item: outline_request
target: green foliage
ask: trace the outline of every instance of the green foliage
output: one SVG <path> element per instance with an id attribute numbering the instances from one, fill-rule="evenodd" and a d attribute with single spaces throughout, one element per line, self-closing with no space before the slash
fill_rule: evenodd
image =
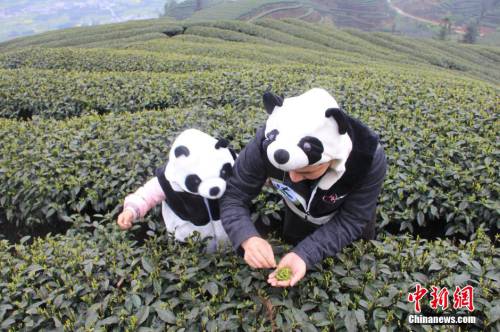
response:
<path id="1" fill-rule="evenodd" d="M 262 5 L 275 3 L 284 1 L 282 0 L 242 0 L 240 1 L 212 1 L 215 3 L 212 5 L 207 7 L 200 11 L 195 12 L 192 16 L 192 20 L 212 20 L 237 19 L 242 15 L 262 6 Z"/>
<path id="2" fill-rule="evenodd" d="M 498 204 L 499 188 L 494 180 L 499 166 L 492 155 L 498 147 L 495 113 L 499 97 L 495 89 L 470 83 L 436 81 L 406 74 L 378 75 L 376 70 L 338 71 L 334 81 L 331 76 L 321 76 L 309 81 L 306 76 L 297 74 L 273 75 L 275 91 L 295 96 L 311 86 L 321 86 L 332 92 L 347 112 L 363 121 L 379 133 L 388 158 L 389 169 L 380 200 L 379 227 L 413 232 L 420 227 L 439 224 L 444 235 L 472 236 L 480 224 L 492 231 L 498 228 L 499 213 Z M 268 82 L 260 72 L 250 72 L 230 77 L 223 75 L 210 75 L 189 82 L 196 82 L 196 88 L 178 91 L 198 91 L 201 95 L 192 100 L 193 105 L 204 100 L 205 106 L 193 106 L 189 109 L 162 109 L 147 112 L 110 114 L 105 116 L 92 115 L 64 121 L 37 118 L 30 122 L 0 120 L 0 134 L 5 137 L 15 131 L 17 136 L 0 142 L 1 193 L 0 206 L 6 215 L 6 221 L 21 226 L 52 223 L 74 213 L 101 213 L 114 209 L 127 194 L 153 174 L 153 168 L 166 161 L 166 148 L 182 128 L 195 127 L 212 134 L 229 137 L 238 151 L 251 139 L 256 128 L 265 122 L 265 114 L 261 105 L 261 96 Z M 176 99 L 185 102 L 194 95 Z M 244 112 L 244 116 L 233 116 Z M 392 82 L 405 82 L 397 85 Z"/>
<path id="3" fill-rule="evenodd" d="M 3 152 L 10 151 L 10 158 L 5 154 L 1 160 L 2 196 L 0 206 L 6 222 L 11 223 L 25 232 L 34 225 L 41 224 L 48 226 L 57 222 L 70 221 L 72 214 L 88 215 L 110 211 L 121 205 L 126 194 L 138 188 L 140 184 L 153 175 L 155 169 L 167 161 L 168 147 L 181 130 L 191 127 L 202 128 L 215 136 L 234 137 L 236 142 L 245 142 L 251 138 L 254 128 L 248 127 L 242 131 L 236 131 L 232 128 L 243 128 L 243 120 L 232 116 L 233 112 L 231 108 L 213 110 L 205 109 L 181 110 L 176 109 L 153 112 L 142 112 L 136 115 L 131 113 L 104 117 L 96 115 L 72 119 L 64 122 L 51 120 L 37 120 L 30 122 L 2 121 L 1 129 L 2 135 L 16 128 L 18 139 L 3 140 L 0 144 Z M 265 112 L 254 111 L 246 117 L 254 123 L 262 122 Z M 18 151 L 24 142 L 31 144 L 31 150 Z M 195 115 L 199 112 L 204 113 L 204 119 L 200 119 Z M 228 124 L 228 128 L 218 128 L 221 122 Z M 242 146 L 236 143 L 235 147 L 240 150 Z"/>
<path id="4" fill-rule="evenodd" d="M 247 143 L 255 129 L 264 122 L 265 113 L 261 108 L 261 95 L 269 85 L 286 95 L 296 95 L 313 86 L 321 86 L 330 91 L 350 114 L 359 118 L 380 134 L 389 161 L 389 170 L 380 201 L 380 227 L 413 232 L 420 227 L 438 223 L 443 230 L 441 236 L 459 234 L 470 237 L 480 224 L 493 231 L 498 228 L 498 185 L 493 181 L 499 162 L 490 156 L 498 148 L 496 112 L 498 105 L 498 93 L 496 89 L 477 83 L 439 78 L 421 73 L 405 74 L 385 69 L 332 69 L 298 65 L 287 65 L 286 70 L 278 65 L 236 72 L 192 73 L 169 75 L 164 73 L 130 72 L 96 73 L 29 69 L 4 70 L 3 114 L 13 117 L 13 111 L 32 110 L 38 119 L 32 122 L 3 121 L 0 131 L 5 138 L 15 131 L 17 136 L 0 142 L 2 190 L 1 208 L 7 222 L 22 228 L 38 224 L 52 224 L 74 213 L 100 213 L 114 209 L 128 192 L 133 190 L 152 173 L 152 168 L 165 161 L 166 154 L 160 154 L 181 128 L 194 126 L 212 133 L 221 133 L 231 138 L 238 150 Z M 40 119 L 44 117 L 60 119 L 84 114 L 115 112 L 106 117 L 91 116 L 64 122 Z M 140 111 L 146 108 L 159 109 L 154 112 L 142 112 L 135 115 L 123 113 L 129 111 Z M 161 65 L 161 60 L 153 57 L 151 64 Z M 165 108 L 181 106 L 193 108 L 180 110 Z M 233 116 L 243 112 L 245 117 Z"/>
<path id="5" fill-rule="evenodd" d="M 406 39 L 385 34 L 333 29 L 296 20 L 275 21 L 263 20 L 254 24 L 231 21 L 174 24 L 166 20 L 155 20 L 49 33 L 0 45 L 0 233 L 12 239 L 35 234 L 36 227 L 58 232 L 63 221 L 72 225 L 67 234 L 35 239 L 24 237 L 15 245 L 0 240 L 0 329 L 5 330 L 168 330 L 246 330 L 410 330 L 406 318 L 414 310 L 405 298 L 416 282 L 449 288 L 466 283 L 474 286 L 477 324 L 467 330 L 499 329 L 499 249 L 491 241 L 500 226 L 498 141 L 499 71 L 500 52 L 499 48 Z M 378 133 L 387 156 L 388 170 L 377 209 L 378 241 L 354 243 L 335 257 L 327 259 L 294 288 L 283 290 L 267 286 L 267 271 L 253 271 L 239 258 L 226 253 L 200 255 L 202 244 L 194 239 L 183 245 L 166 235 L 158 209 L 153 209 L 146 218 L 148 241 L 141 245 L 130 238 L 136 233 L 120 233 L 114 221 L 125 196 L 153 176 L 154 169 L 166 162 L 169 145 L 181 130 L 192 127 L 229 139 L 237 151 L 241 151 L 268 116 L 262 108 L 262 93 L 268 89 L 292 97 L 316 86 L 328 90 L 345 110 Z M 251 219 L 280 219 L 283 205 L 273 190 L 266 186 L 252 204 Z M 384 238 L 386 233 L 418 233 L 425 229 L 432 236 L 456 238 L 432 242 L 403 236 Z M 275 243 L 278 257 L 291 248 Z M 161 32 L 182 30 L 183 34 L 168 38 Z"/>
<path id="6" fill-rule="evenodd" d="M 478 28 L 477 24 L 473 23 L 467 25 L 465 33 L 463 37 L 463 42 L 465 43 L 472 44 L 476 43 L 477 38 L 479 33 L 478 32 Z"/>
<path id="7" fill-rule="evenodd" d="M 89 27 L 85 27 L 66 29 L 49 32 L 33 36 L 17 39 L 2 43 L 0 43 L 0 51 L 15 50 L 22 47 L 39 46 L 51 47 L 80 46 L 97 42 L 103 42 L 112 43 L 118 40 L 126 40 L 132 37 L 146 36 L 152 33 L 160 33 L 170 27 L 178 26 L 178 24 L 174 23 L 169 19 L 161 18 L 163 19 L 143 20 L 133 21 L 117 24 L 107 24 Z"/>
<path id="8" fill-rule="evenodd" d="M 222 29 L 216 27 L 204 26 L 192 26 L 187 28 L 186 33 L 201 36 L 217 38 L 222 39 L 228 41 L 238 42 L 255 43 L 266 43 L 263 40 L 243 33 Z"/>
<path id="9" fill-rule="evenodd" d="M 334 258 L 328 258 L 294 287 L 285 289 L 271 287 L 266 281 L 271 270 L 253 270 L 240 258 L 224 251 L 213 255 L 200 255 L 203 245 L 194 238 L 184 245 L 165 234 L 163 229 L 154 231 L 144 245 L 139 246 L 129 238 L 129 233 L 118 231 L 114 222 L 106 217 L 88 222 L 80 220 L 78 224 L 91 232 L 74 229 L 66 235 L 49 236 L 27 245 L 26 239 L 15 245 L 0 240 L 0 258 L 2 262 L 0 288 L 0 322 L 2 329 L 20 330 L 29 329 L 100 330 L 121 331 L 145 328 L 175 331 L 182 327 L 192 331 L 239 329 L 248 331 L 277 329 L 283 331 L 298 329 L 311 331 L 340 330 L 414 330 L 415 325 L 408 325 L 407 316 L 414 313 L 414 306 L 405 299 L 417 282 L 428 289 L 432 286 L 453 288 L 467 284 L 474 287 L 476 325 L 467 325 L 467 331 L 482 331 L 499 327 L 498 311 L 500 250 L 481 231 L 475 240 L 456 244 L 443 240 L 432 242 L 404 237 L 390 237 L 370 242 L 358 241 Z M 272 241 L 277 256 L 283 256 L 291 247 Z M 448 309 L 445 314 L 468 315 L 466 309 Z M 424 312 L 433 313 L 427 296 L 421 302 Z"/>
<path id="10" fill-rule="evenodd" d="M 0 51 L 17 50 L 21 47 L 59 47 L 112 48 L 135 48 L 138 42 L 152 40 L 165 46 L 164 51 L 172 53 L 168 46 L 173 43 L 178 45 L 187 36 L 202 36 L 202 53 L 210 52 L 215 38 L 218 43 L 225 42 L 225 46 L 234 46 L 234 41 L 239 42 L 247 47 L 253 45 L 266 45 L 274 49 L 273 52 L 288 51 L 282 47 L 290 48 L 303 48 L 299 53 L 309 52 L 315 55 L 312 59 L 330 59 L 350 63 L 362 63 L 371 65 L 375 62 L 394 65 L 418 64 L 430 68 L 440 67 L 457 71 L 461 74 L 480 78 L 496 83 L 500 82 L 500 75 L 495 61 L 491 61 L 491 57 L 485 55 L 484 49 L 498 57 L 499 51 L 493 47 L 470 47 L 449 42 L 441 43 L 432 40 L 410 39 L 400 37 L 387 33 L 366 33 L 351 29 L 341 30 L 325 25 L 307 23 L 296 19 L 289 19 L 282 21 L 276 21 L 265 19 L 256 21 L 255 24 L 238 21 L 185 22 L 181 25 L 175 24 L 168 20 L 148 20 L 81 29 L 70 29 L 48 33 L 35 37 L 29 37 L 0 44 Z M 171 31 L 184 32 L 171 38 L 161 33 Z M 302 55 L 297 61 L 304 63 L 317 63 L 318 60 L 305 61 Z M 289 59 L 293 54 L 288 52 L 285 58 Z M 276 57 L 272 63 L 281 63 Z M 232 56 L 228 54 L 224 58 L 228 59 Z"/>
<path id="11" fill-rule="evenodd" d="M 0 54 L 0 67 L 4 69 L 17 69 L 22 68 L 43 69 L 88 72 L 131 72 L 140 71 L 174 73 L 184 73 L 194 71 L 213 71 L 241 67 L 241 63 L 225 59 L 206 58 L 201 60 L 198 55 L 188 54 L 161 54 L 153 52 L 134 50 L 87 49 L 69 48 L 27 48 L 18 51 Z"/>

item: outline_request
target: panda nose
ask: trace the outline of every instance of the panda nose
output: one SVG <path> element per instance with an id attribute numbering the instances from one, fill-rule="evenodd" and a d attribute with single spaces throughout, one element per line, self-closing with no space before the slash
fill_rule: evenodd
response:
<path id="1" fill-rule="evenodd" d="M 282 164 L 283 164 L 287 163 L 290 157 L 289 153 L 286 150 L 280 149 L 276 151 L 275 150 L 274 157 L 277 163 Z"/>
<path id="2" fill-rule="evenodd" d="M 219 194 L 220 190 L 218 187 L 212 187 L 209 192 L 210 195 L 213 196 L 217 196 Z"/>

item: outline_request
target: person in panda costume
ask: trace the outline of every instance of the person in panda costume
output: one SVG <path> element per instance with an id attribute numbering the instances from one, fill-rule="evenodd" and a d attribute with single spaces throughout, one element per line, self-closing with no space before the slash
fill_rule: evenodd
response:
<path id="1" fill-rule="evenodd" d="M 268 92 L 263 95 L 264 106 L 269 116 L 265 124 L 257 130 L 255 138 L 248 143 L 238 156 L 225 194 L 221 200 L 221 220 L 235 250 L 244 256 L 245 261 L 253 268 L 277 268 L 268 276 L 268 283 L 277 287 L 293 286 L 304 277 L 306 271 L 325 258 L 333 256 L 345 246 L 360 238 L 371 239 L 375 237 L 375 214 L 377 201 L 386 172 L 386 158 L 377 134 L 361 122 L 340 109 L 335 99 L 324 89 L 314 88 L 298 96 L 287 98 Z M 249 203 L 261 190 L 268 178 L 281 195 L 285 203 L 285 214 L 280 226 L 284 240 L 294 245 L 293 249 L 276 264 L 272 247 L 263 237 L 265 233 L 263 222 L 252 223 L 249 214 Z M 277 281 L 276 276 L 277 270 L 286 266 L 291 269 L 292 277 L 287 281 Z"/>
<path id="2" fill-rule="evenodd" d="M 176 239 L 183 242 L 196 231 L 200 233 L 201 238 L 212 237 L 207 246 L 207 252 L 213 252 L 229 243 L 227 235 L 221 224 L 219 209 L 219 201 L 226 189 L 226 182 L 230 176 L 236 155 L 224 138 L 218 140 L 207 134 L 195 129 L 189 129 L 182 132 L 175 140 L 169 153 L 169 161 L 164 165 L 156 169 L 154 176 L 135 192 L 125 197 L 123 212 L 119 216 L 117 222 L 121 229 L 127 229 L 131 227 L 134 220 L 141 218 L 153 207 L 162 202 L 162 215 L 167 231 L 174 234 Z"/>

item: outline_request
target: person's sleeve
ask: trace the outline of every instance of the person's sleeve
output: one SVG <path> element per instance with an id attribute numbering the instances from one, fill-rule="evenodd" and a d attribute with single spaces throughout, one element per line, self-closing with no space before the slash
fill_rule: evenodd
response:
<path id="1" fill-rule="evenodd" d="M 241 253 L 241 243 L 253 236 L 260 236 L 251 220 L 250 213 L 250 205 L 252 200 L 260 193 L 261 189 L 267 178 L 265 166 L 260 147 L 257 138 L 255 138 L 248 143 L 238 156 L 235 162 L 232 175 L 228 181 L 226 190 L 220 201 L 221 220 L 223 227 L 232 243 L 233 247 L 237 252 Z"/>
<path id="2" fill-rule="evenodd" d="M 124 203 L 124 210 L 130 210 L 134 216 L 134 221 L 138 218 L 143 218 L 148 211 L 166 198 L 164 193 L 160 185 L 157 177 L 153 177 L 147 182 L 137 190 L 133 193 L 126 196 Z"/>
<path id="3" fill-rule="evenodd" d="M 292 251 L 294 252 L 304 260 L 308 269 L 312 268 L 316 264 L 324 259 L 324 258 L 334 256 L 346 246 L 350 244 L 361 236 L 364 229 L 375 215 L 377 202 L 385 176 L 387 167 L 386 157 L 382 147 L 378 146 L 371 167 L 360 187 L 356 190 L 350 193 L 336 215 L 327 223 L 320 227 L 314 232 L 302 240 Z"/>

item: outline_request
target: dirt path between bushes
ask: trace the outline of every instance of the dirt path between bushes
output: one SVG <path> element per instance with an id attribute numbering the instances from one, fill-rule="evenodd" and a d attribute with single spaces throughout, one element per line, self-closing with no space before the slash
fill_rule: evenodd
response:
<path id="1" fill-rule="evenodd" d="M 252 22 L 267 15 L 271 14 L 277 11 L 291 9 L 297 9 L 303 7 L 302 3 L 297 5 L 293 5 L 280 7 L 274 8 L 270 10 L 263 12 L 249 19 L 248 22 Z"/>
<path id="2" fill-rule="evenodd" d="M 388 5 L 399 14 L 403 16 L 408 17 L 415 20 L 422 22 L 431 24 L 436 25 L 440 25 L 440 22 L 438 21 L 431 20 L 416 16 L 415 16 L 404 11 L 400 8 L 396 6 L 392 3 L 392 0 L 387 0 Z"/>

